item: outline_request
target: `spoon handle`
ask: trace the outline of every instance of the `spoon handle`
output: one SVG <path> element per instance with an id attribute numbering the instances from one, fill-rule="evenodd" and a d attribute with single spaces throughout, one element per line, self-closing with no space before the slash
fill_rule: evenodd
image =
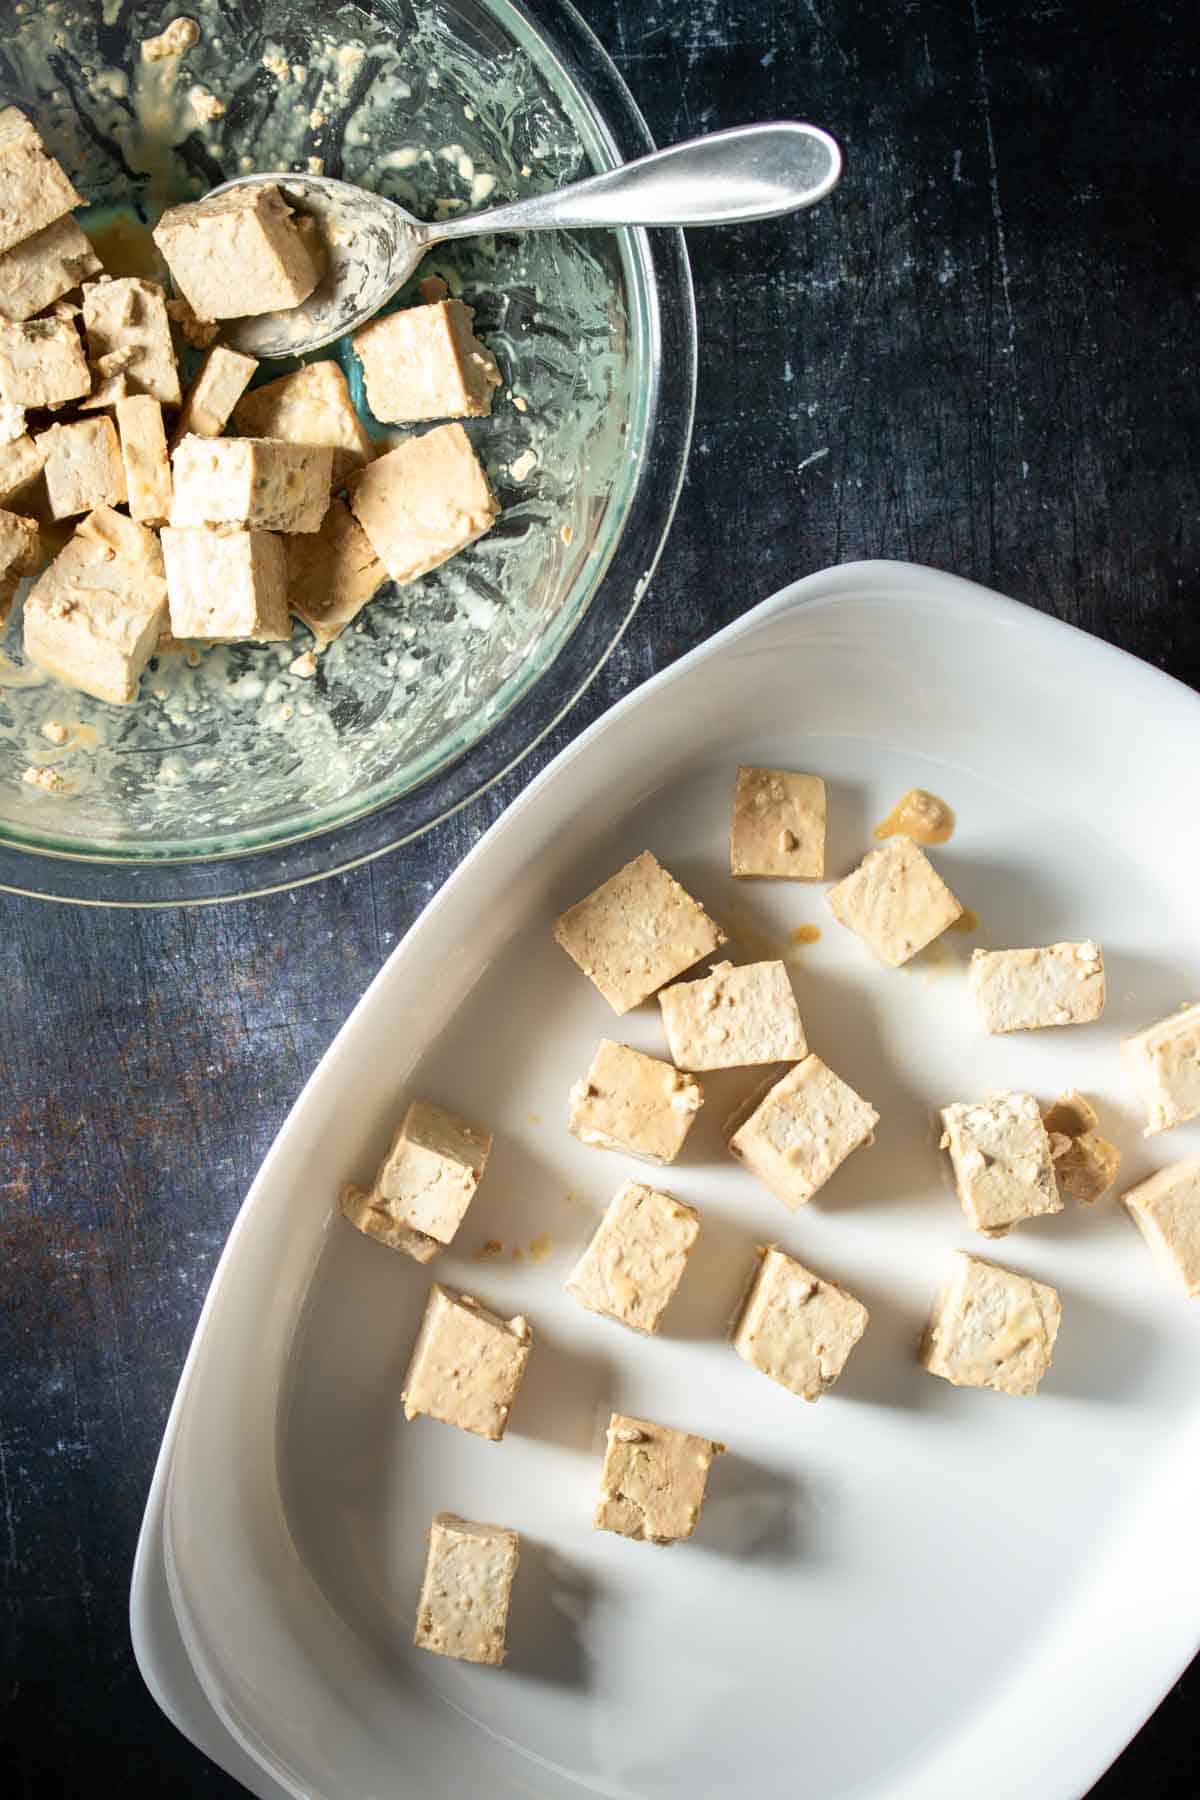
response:
<path id="1" fill-rule="evenodd" d="M 444 240 L 484 233 L 614 225 L 681 226 L 718 225 L 758 219 L 811 206 L 826 196 L 839 181 L 843 164 L 840 147 L 828 133 L 807 123 L 784 121 L 733 128 L 672 146 L 578 183 L 497 208 L 455 216 L 430 228 L 430 239 Z"/>

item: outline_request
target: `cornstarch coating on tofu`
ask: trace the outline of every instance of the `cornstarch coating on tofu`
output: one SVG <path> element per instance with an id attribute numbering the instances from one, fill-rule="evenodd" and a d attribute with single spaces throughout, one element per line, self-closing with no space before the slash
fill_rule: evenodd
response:
<path id="1" fill-rule="evenodd" d="M 1059 1212 L 1064 1207 L 1058 1191 L 1049 1139 L 1036 1099 L 1030 1094 L 1006 1091 L 981 1102 L 949 1105 L 940 1112 L 944 1130 L 940 1146 L 949 1152 L 961 1205 L 970 1225 L 985 1235 L 1000 1236 L 1022 1221 Z"/>
<path id="2" fill-rule="evenodd" d="M 107 507 L 100 507 L 82 522 L 59 556 L 40 577 L 24 603 L 24 650 L 29 660 L 57 679 L 114 705 L 134 701 L 142 671 L 156 647 L 167 616 L 167 594 L 160 548 L 153 532 Z"/>
<path id="3" fill-rule="evenodd" d="M 1143 1236 L 1161 1272 L 1190 1298 L 1200 1297 L 1200 1161 L 1195 1160 L 1169 1165 L 1121 1195 L 1121 1201 Z"/>
<path id="4" fill-rule="evenodd" d="M 27 409 L 56 407 L 91 394 L 92 380 L 77 329 L 70 319 L 51 318 L 15 323 L 0 319 L 0 397 L 5 403 Z"/>
<path id="5" fill-rule="evenodd" d="M 434 1282 L 401 1394 L 406 1419 L 427 1416 L 496 1442 L 503 1437 L 530 1352 L 533 1336 L 527 1319 L 520 1315 L 508 1320 L 488 1310 L 471 1296 L 454 1293 Z"/>
<path id="6" fill-rule="evenodd" d="M 951 1271 L 936 1300 L 919 1349 L 919 1360 L 928 1371 L 957 1386 L 979 1387 L 1019 1396 L 1035 1394 L 1050 1365 L 1061 1316 L 1060 1298 L 1053 1287 L 964 1253 L 951 1252 Z"/>
<path id="7" fill-rule="evenodd" d="M 44 476 L 51 514 L 56 521 L 89 512 L 102 505 L 115 507 L 127 502 L 126 476 L 117 433 L 110 418 L 100 417 L 52 427 L 39 435 L 38 441 L 45 452 Z"/>
<path id="8" fill-rule="evenodd" d="M 790 1209 L 808 1202 L 857 1148 L 872 1143 L 878 1112 L 815 1055 L 809 1054 L 782 1078 L 756 1093 L 729 1123 L 729 1150 Z"/>
<path id="9" fill-rule="evenodd" d="M 10 105 L 0 110 L 0 252 L 7 251 L 84 203 L 58 162 L 47 150 L 39 134 L 26 116 Z"/>
<path id="10" fill-rule="evenodd" d="M 339 1194 L 339 1210 L 342 1216 L 359 1231 L 390 1249 L 399 1250 L 421 1264 L 428 1264 L 443 1247 L 437 1240 L 397 1222 L 389 1213 L 376 1203 L 374 1192 L 369 1193 L 349 1183 Z"/>
<path id="11" fill-rule="evenodd" d="M 675 1161 L 704 1099 L 700 1084 L 671 1065 L 612 1040 L 602 1039 L 585 1078 L 571 1088 L 568 1128 L 581 1142 L 596 1148 L 623 1151 L 640 1159 L 662 1164 Z"/>
<path id="12" fill-rule="evenodd" d="M 968 985 L 983 1029 L 991 1034 L 1090 1023 L 1101 1015 L 1105 1002 L 1105 978 L 1102 951 L 1094 941 L 1064 942 L 1041 948 L 995 951 L 974 949 L 968 969 Z"/>
<path id="13" fill-rule="evenodd" d="M 1044 1122 L 1049 1140 L 1057 1185 L 1061 1196 L 1080 1204 L 1089 1204 L 1100 1198 L 1115 1183 L 1121 1163 L 1121 1152 L 1098 1132 L 1099 1119 L 1095 1110 L 1082 1094 L 1070 1089 L 1045 1112 Z"/>
<path id="14" fill-rule="evenodd" d="M 898 968 L 934 940 L 962 915 L 963 908 L 919 847 L 907 836 L 898 836 L 868 853 L 859 867 L 829 891 L 826 898 L 835 918 L 858 935 L 885 965 Z"/>
<path id="15" fill-rule="evenodd" d="M 670 1195 L 629 1180 L 617 1191 L 587 1248 L 566 1283 L 567 1291 L 585 1308 L 641 1332 L 654 1335 L 683 1276 L 700 1228 L 698 1213 Z"/>
<path id="16" fill-rule="evenodd" d="M 236 529 L 212 530 L 165 527 L 160 535 L 168 589 L 171 630 L 175 638 L 219 642 L 252 641 L 267 642 L 287 641 L 291 631 L 287 602 L 285 557 L 282 540 L 269 531 Z"/>
<path id="17" fill-rule="evenodd" d="M 66 215 L 0 254 L 0 317 L 18 323 L 36 315 L 88 278 L 102 272 L 102 264 L 85 235 L 74 219 Z"/>
<path id="18" fill-rule="evenodd" d="M 1121 1042 L 1123 1063 L 1146 1108 L 1148 1117 L 1144 1135 L 1149 1137 L 1200 1115 L 1200 1003 L 1185 1007 Z"/>
<path id="19" fill-rule="evenodd" d="M 790 771 L 747 766 L 737 770 L 730 838 L 730 865 L 733 876 L 743 879 L 820 879 L 824 876 L 826 825 L 826 789 L 822 778 Z"/>
<path id="20" fill-rule="evenodd" d="M 215 345 L 210 349 L 185 398 L 173 437 L 175 444 L 189 435 L 207 439 L 220 437 L 236 405 L 259 366 L 256 359 L 221 345 Z M 246 434 L 268 437 L 282 435 L 268 431 Z"/>
<path id="21" fill-rule="evenodd" d="M 161 403 L 148 394 L 138 394 L 116 401 L 115 412 L 130 515 L 135 519 L 150 526 L 161 527 L 169 516 L 172 494 L 171 472 Z"/>
<path id="22" fill-rule="evenodd" d="M 807 1053 L 807 1042 L 785 964 L 781 961 L 766 961 L 736 968 L 727 961 L 714 966 L 709 976 L 663 988 L 658 996 L 673 1061 L 679 1068 L 695 1071 L 751 1066 L 799 1060 Z"/>
<path id="23" fill-rule="evenodd" d="M 334 498 L 317 533 L 285 536 L 289 607 L 293 614 L 302 620 L 322 648 L 336 639 L 389 578 L 363 531 L 343 501 Z"/>
<path id="24" fill-rule="evenodd" d="M 732 1335 L 733 1348 L 747 1364 L 806 1401 L 815 1401 L 836 1381 L 868 1324 L 868 1309 L 838 1284 L 822 1278 L 774 1246 L 760 1250 L 758 1266 Z"/>
<path id="25" fill-rule="evenodd" d="M 414 1100 L 409 1106 L 376 1177 L 373 1203 L 389 1213 L 392 1218 L 445 1244 L 452 1242 L 482 1178 L 493 1143 L 492 1133 L 424 1100 Z"/>
<path id="26" fill-rule="evenodd" d="M 473 332 L 474 311 L 460 300 L 446 299 L 407 308 L 371 321 L 355 333 L 351 343 L 362 364 L 365 389 L 370 410 L 380 422 L 419 423 L 441 419 L 489 414 L 494 391 L 503 380 L 492 355 Z"/>
<path id="27" fill-rule="evenodd" d="M 657 1544 L 668 1544 L 692 1536 L 699 1518 L 712 1461 L 726 1450 L 724 1444 L 649 1421 L 613 1413 L 608 1426 L 600 1492 L 593 1519 L 594 1528 Z"/>
<path id="28" fill-rule="evenodd" d="M 343 371 L 337 361 L 325 360 L 307 365 L 247 393 L 233 408 L 233 424 L 242 435 L 331 448 L 333 455 L 333 480 L 339 485 L 347 474 L 372 460 L 372 443 L 356 412 Z"/>
<path id="29" fill-rule="evenodd" d="M 24 577 L 32 574 L 39 568 L 41 560 L 40 537 L 36 521 L 5 510 L 0 510 L 0 628 L 6 623 L 17 586 Z"/>
<path id="30" fill-rule="evenodd" d="M 618 1016 L 628 1012 L 725 942 L 725 934 L 648 850 L 644 852 L 559 917 L 554 928 L 555 940 L 591 980 Z"/>
<path id="31" fill-rule="evenodd" d="M 319 279 L 322 262 L 318 246 L 300 229 L 278 187 L 268 184 L 239 189 L 168 209 L 155 228 L 152 236 L 170 270 L 174 285 L 200 320 L 212 320 L 255 315 L 297 307 L 311 294 Z"/>
<path id="32" fill-rule="evenodd" d="M 477 1664 L 500 1665 L 505 1659 L 507 1619 L 512 1586 L 519 1560 L 519 1534 L 506 1528 L 468 1521 L 446 1512 L 435 1514 L 430 1532 L 427 1562 L 418 1604 L 414 1644 L 431 1652 Z"/>
<path id="33" fill-rule="evenodd" d="M 318 531 L 329 503 L 332 453 L 329 449 L 247 438 L 204 438 L 191 436 L 181 439 L 173 454 L 173 497 L 171 525 L 181 527 L 236 525 L 271 531 L 301 533 Z"/>
<path id="34" fill-rule="evenodd" d="M 84 286 L 83 317 L 90 361 L 103 380 L 92 401 L 97 405 L 108 404 L 128 394 L 146 393 L 169 407 L 180 404 L 181 393 L 163 288 L 153 281 L 132 277 L 117 279 L 106 277 Z"/>
<path id="35" fill-rule="evenodd" d="M 444 425 L 408 439 L 355 474 L 349 482 L 350 505 L 387 572 L 397 583 L 406 584 L 438 567 L 489 531 L 500 510 L 478 459 L 461 425 Z"/>
<path id="36" fill-rule="evenodd" d="M 24 432 L 13 440 L 0 446 L 0 506 L 21 510 L 21 503 L 29 501 L 44 467 L 46 456 L 45 448 Z"/>

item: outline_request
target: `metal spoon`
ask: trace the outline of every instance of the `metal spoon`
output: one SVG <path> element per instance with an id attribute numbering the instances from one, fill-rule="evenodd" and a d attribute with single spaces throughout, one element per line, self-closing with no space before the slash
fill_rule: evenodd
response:
<path id="1" fill-rule="evenodd" d="M 228 321 L 224 337 L 235 348 L 258 357 L 288 357 L 314 351 L 362 324 L 386 303 L 435 244 L 473 235 L 561 228 L 714 225 L 754 220 L 811 206 L 829 194 L 841 176 L 843 161 L 839 146 L 829 134 L 809 124 L 787 121 L 735 128 L 679 144 L 572 185 L 507 205 L 431 223 L 419 221 L 391 200 L 338 180 L 294 173 L 255 173 L 223 184 L 215 194 L 253 185 L 276 184 L 295 211 L 314 216 L 327 254 L 327 271 L 314 293 L 297 309 Z"/>

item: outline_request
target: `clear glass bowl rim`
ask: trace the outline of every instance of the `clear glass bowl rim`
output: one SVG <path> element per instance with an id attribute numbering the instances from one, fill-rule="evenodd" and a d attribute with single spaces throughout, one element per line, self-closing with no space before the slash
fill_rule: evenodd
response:
<path id="1" fill-rule="evenodd" d="M 140 907 L 204 905 L 285 890 L 336 875 L 410 842 L 477 798 L 520 763 L 562 719 L 613 653 L 638 608 L 670 529 L 686 469 L 695 404 L 697 357 L 694 297 L 683 232 L 626 233 L 630 261 L 641 270 L 648 302 L 653 392 L 646 456 L 606 571 L 585 610 L 548 665 L 491 729 L 425 782 L 342 825 L 313 827 L 277 843 L 251 849 L 172 858 L 69 854 L 0 841 L 0 891 L 82 905 Z M 482 0 L 533 47 L 544 47 L 566 76 L 588 116 L 594 141 L 613 165 L 655 148 L 648 126 L 612 60 L 570 0 Z"/>

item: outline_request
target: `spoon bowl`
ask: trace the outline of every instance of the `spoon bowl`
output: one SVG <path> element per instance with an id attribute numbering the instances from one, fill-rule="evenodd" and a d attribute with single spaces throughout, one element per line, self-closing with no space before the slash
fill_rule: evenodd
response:
<path id="1" fill-rule="evenodd" d="M 826 197 L 839 182 L 844 164 L 838 144 L 825 130 L 799 121 L 782 121 L 734 128 L 676 145 L 585 180 L 504 206 L 458 215 L 432 224 L 418 220 L 392 200 L 339 180 L 319 176 L 261 172 L 234 179 L 213 190 L 217 194 L 248 186 L 276 185 L 296 212 L 312 216 L 327 254 L 327 269 L 313 294 L 297 308 L 228 321 L 224 339 L 236 349 L 259 358 L 295 357 L 320 349 L 366 322 L 393 296 L 435 244 L 468 236 L 536 230 L 634 226 L 694 226 L 739 223 L 804 209 Z"/>

